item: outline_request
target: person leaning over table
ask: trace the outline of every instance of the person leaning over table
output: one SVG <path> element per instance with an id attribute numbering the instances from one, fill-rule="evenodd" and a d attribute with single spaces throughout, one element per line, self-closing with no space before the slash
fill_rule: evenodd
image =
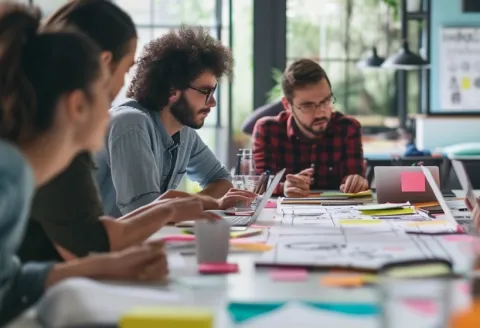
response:
<path id="1" fill-rule="evenodd" d="M 273 174 L 286 167 L 287 171 L 286 180 L 277 187 L 275 194 L 290 197 L 306 197 L 311 189 L 322 190 L 340 190 L 346 193 L 355 193 L 369 189 L 368 183 L 364 176 L 364 162 L 360 123 L 355 119 L 334 110 L 335 98 L 327 74 L 320 65 L 310 59 L 301 59 L 294 62 L 286 68 L 282 78 L 282 88 L 284 95 L 282 101 L 286 111 L 281 112 L 278 116 L 261 118 L 255 125 L 253 136 L 253 153 L 257 174 L 270 170 Z"/>
<path id="2" fill-rule="evenodd" d="M 101 51 L 93 42 L 82 34 L 71 31 L 39 31 L 40 14 L 35 7 L 2 3 L 0 7 L 0 106 L 0 326 L 4 327 L 6 323 L 37 302 L 46 289 L 67 278 L 80 276 L 99 280 L 138 281 L 154 281 L 163 280 L 169 271 L 162 243 L 149 243 L 113 253 L 95 254 L 82 259 L 62 263 L 48 262 L 30 262 L 21 264 L 15 255 L 26 225 L 34 189 L 46 183 L 67 166 L 78 152 L 84 150 L 95 151 L 101 147 L 104 133 L 109 120 L 110 86 L 110 74 L 106 62 L 101 59 Z"/>
<path id="3" fill-rule="evenodd" d="M 204 213 L 204 209 L 215 208 L 232 204 L 238 199 L 230 194 L 221 199 L 222 204 L 212 198 L 198 197 L 172 201 L 167 199 L 175 197 L 193 197 L 188 194 L 170 191 L 160 196 L 160 199 L 116 220 L 112 217 L 104 216 L 102 205 L 92 174 L 93 162 L 89 151 L 81 151 L 66 169 L 36 192 L 26 233 L 18 254 L 22 261 L 37 260 L 61 260 L 84 256 L 92 252 L 101 252 L 116 251 L 142 242 L 169 222 L 175 222 L 197 218 L 212 218 L 212 213 Z M 124 76 L 133 64 L 137 42 L 137 33 L 131 17 L 109 0 L 73 0 L 62 6 L 45 21 L 43 28 L 64 28 L 73 27 L 87 35 L 101 48 L 103 60 L 107 62 L 111 74 L 109 94 L 109 99 L 113 100 L 124 84 Z"/>
<path id="4" fill-rule="evenodd" d="M 104 210 L 107 215 L 125 215 L 155 200 L 168 189 L 175 189 L 186 174 L 193 180 L 198 182 L 204 188 L 196 195 L 202 199 L 218 199 L 220 209 L 226 209 L 234 204 L 224 202 L 225 197 L 236 198 L 240 200 L 251 201 L 256 197 L 254 193 L 233 189 L 230 173 L 202 140 L 196 131 L 202 127 L 212 108 L 216 106 L 215 91 L 220 78 L 231 73 L 233 62 L 230 50 L 209 34 L 206 28 L 182 26 L 180 29 L 171 31 L 147 44 L 138 60 L 136 70 L 126 95 L 131 99 L 111 109 L 112 117 L 105 141 L 105 148 L 95 155 L 95 161 L 98 166 L 96 177 L 104 205 Z M 184 193 L 172 192 L 176 195 Z"/>

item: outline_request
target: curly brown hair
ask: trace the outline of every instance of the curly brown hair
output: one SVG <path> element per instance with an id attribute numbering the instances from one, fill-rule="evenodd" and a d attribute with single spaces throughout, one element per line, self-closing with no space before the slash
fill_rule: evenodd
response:
<path id="1" fill-rule="evenodd" d="M 187 89 L 198 76 L 205 72 L 210 72 L 220 79 L 224 75 L 232 77 L 233 58 L 230 50 L 209 34 L 208 30 L 202 27 L 195 27 L 181 26 L 179 30 L 173 30 L 159 38 L 152 41 L 145 46 L 142 54 L 137 62 L 137 67 L 133 78 L 127 92 L 127 97 L 135 99 L 143 106 L 152 110 L 160 111 L 167 105 L 172 89 L 183 90 Z"/>

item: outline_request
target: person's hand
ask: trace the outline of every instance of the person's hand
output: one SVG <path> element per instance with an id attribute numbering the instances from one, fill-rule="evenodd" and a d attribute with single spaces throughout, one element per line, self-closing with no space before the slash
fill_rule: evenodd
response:
<path id="1" fill-rule="evenodd" d="M 257 196 L 257 194 L 249 191 L 231 188 L 225 195 L 218 200 L 218 209 L 224 210 L 233 207 L 237 202 L 241 202 L 245 203 L 245 207 L 250 206 Z"/>
<path id="2" fill-rule="evenodd" d="M 293 197 L 297 198 L 302 197 L 308 197 L 310 190 L 311 181 L 314 170 L 313 168 L 309 168 L 302 171 L 297 174 L 289 174 L 286 176 L 286 180 L 284 184 L 284 195 L 287 197 Z"/>
<path id="3" fill-rule="evenodd" d="M 476 229 L 480 231 L 480 198 L 477 198 L 471 214 L 472 220 L 474 222 Z"/>
<path id="4" fill-rule="evenodd" d="M 130 281 L 165 281 L 168 275 L 168 265 L 163 243 L 157 242 L 150 244 L 147 243 L 143 245 L 131 247 L 121 251 L 95 255 L 90 256 L 91 265 L 99 270 L 94 278 L 107 280 Z"/>
<path id="5" fill-rule="evenodd" d="M 346 179 L 344 184 L 341 185 L 339 189 L 343 192 L 346 193 L 356 193 L 367 190 L 369 189 L 368 183 L 366 179 L 359 175 L 349 175 Z"/>
<path id="6" fill-rule="evenodd" d="M 204 202 L 202 198 L 197 196 L 190 196 L 190 197 L 170 199 L 170 200 L 160 203 L 154 208 L 168 207 L 172 213 L 170 222 L 178 223 L 178 222 L 194 220 L 217 220 L 221 217 L 214 213 L 205 211 Z"/>
<path id="7" fill-rule="evenodd" d="M 175 190 L 169 189 L 171 190 L 168 190 L 155 200 L 157 201 L 155 202 L 160 202 L 164 200 L 176 198 L 181 198 L 192 197 L 192 195 L 186 192 Z"/>

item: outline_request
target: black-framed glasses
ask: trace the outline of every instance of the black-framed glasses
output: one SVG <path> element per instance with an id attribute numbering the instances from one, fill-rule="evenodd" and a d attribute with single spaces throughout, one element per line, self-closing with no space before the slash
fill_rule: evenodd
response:
<path id="1" fill-rule="evenodd" d="M 202 89 L 191 86 L 187 87 L 201 93 L 205 95 L 206 96 L 205 105 L 206 105 L 209 103 L 215 92 L 217 87 L 217 83 L 214 88 L 206 89 Z"/>
<path id="2" fill-rule="evenodd" d="M 335 104 L 336 100 L 335 96 L 332 93 L 331 95 L 317 104 L 313 103 L 309 103 L 301 105 L 295 105 L 293 106 L 305 113 L 311 113 L 315 112 L 317 108 L 324 109 L 330 109 L 334 106 L 332 105 Z"/>

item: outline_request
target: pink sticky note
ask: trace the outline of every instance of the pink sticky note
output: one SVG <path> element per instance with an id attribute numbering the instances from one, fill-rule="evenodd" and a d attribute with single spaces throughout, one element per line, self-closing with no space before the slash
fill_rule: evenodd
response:
<path id="1" fill-rule="evenodd" d="M 475 240 L 476 239 L 472 236 L 468 235 L 463 235 L 461 234 L 457 235 L 453 234 L 455 235 L 448 235 L 444 236 L 444 240 L 446 241 L 457 242 L 471 242 Z"/>
<path id="2" fill-rule="evenodd" d="M 298 281 L 298 282 L 307 280 L 308 276 L 308 274 L 307 270 L 303 269 L 275 269 L 270 272 L 270 278 L 274 281 Z"/>
<path id="3" fill-rule="evenodd" d="M 428 300 L 421 300 L 409 299 L 404 301 L 405 304 L 413 310 L 424 315 L 432 316 L 433 315 L 437 314 L 438 310 L 438 306 L 437 305 L 434 301 Z"/>
<path id="4" fill-rule="evenodd" d="M 177 242 L 194 241 L 195 239 L 195 235 L 172 235 L 170 236 L 166 236 L 161 239 L 165 241 L 166 242 Z"/>
<path id="5" fill-rule="evenodd" d="M 426 190 L 426 184 L 425 177 L 423 172 L 401 172 L 401 188 L 402 192 L 425 192 Z"/>
<path id="6" fill-rule="evenodd" d="M 230 273 L 234 273 L 238 272 L 238 264 L 234 263 L 201 263 L 198 267 L 198 272 L 202 273 L 203 274 L 219 274 Z"/>
<path id="7" fill-rule="evenodd" d="M 277 203 L 278 202 L 274 201 L 269 200 L 266 205 L 265 208 L 277 208 Z"/>

